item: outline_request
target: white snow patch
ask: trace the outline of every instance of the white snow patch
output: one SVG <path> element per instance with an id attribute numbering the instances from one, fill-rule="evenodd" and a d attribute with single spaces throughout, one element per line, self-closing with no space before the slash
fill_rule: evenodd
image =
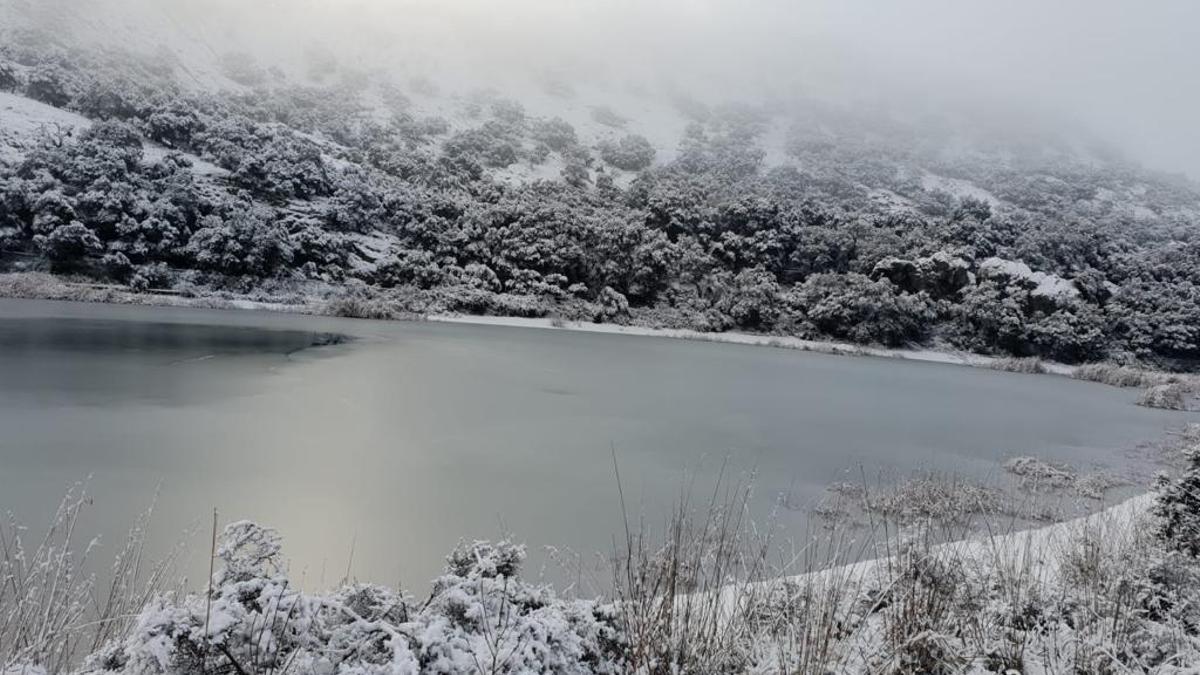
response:
<path id="1" fill-rule="evenodd" d="M 881 188 L 873 189 L 868 192 L 868 198 L 875 204 L 888 213 L 918 213 L 918 209 L 913 204 L 910 200 L 890 190 Z"/>
<path id="2" fill-rule="evenodd" d="M 29 149 L 41 134 L 61 132 L 74 133 L 91 125 L 91 121 L 84 117 L 31 99 L 7 92 L 0 92 L 0 157 L 8 161 L 18 161 L 25 151 Z"/>
<path id="3" fill-rule="evenodd" d="M 1032 294 L 1052 298 L 1077 298 L 1080 294 L 1078 289 L 1071 281 L 1050 273 L 1033 271 L 1028 265 L 1022 262 L 1008 260 L 996 257 L 990 257 L 981 262 L 979 266 L 980 277 L 994 277 L 1015 279 L 1024 281 L 1034 286 Z"/>
<path id="4" fill-rule="evenodd" d="M 93 125 L 92 120 L 76 113 L 64 110 L 12 93 L 0 92 L 0 160 L 18 162 L 28 150 L 32 148 L 42 134 L 63 132 L 74 134 Z M 224 176 L 229 172 L 192 154 L 183 153 L 191 163 L 193 173 L 202 176 Z M 143 150 L 145 163 L 159 162 L 173 150 L 159 144 L 145 141 Z"/>
<path id="5" fill-rule="evenodd" d="M 518 185 L 543 180 L 552 181 L 560 179 L 565 163 L 556 153 L 550 155 L 546 160 L 539 164 L 532 164 L 528 162 L 519 162 L 502 169 L 493 170 L 492 176 L 495 180 L 512 185 Z"/>
<path id="6" fill-rule="evenodd" d="M 999 206 L 1002 202 L 990 192 L 970 182 L 965 180 L 946 177 L 927 172 L 922 175 L 921 184 L 923 189 L 930 192 L 937 191 L 943 191 L 960 198 L 971 198 L 984 201 L 994 207 Z"/>
<path id="7" fill-rule="evenodd" d="M 199 176 L 227 176 L 229 171 L 197 156 L 189 153 L 182 153 L 191 163 L 192 173 Z M 143 149 L 144 162 L 148 164 L 160 161 L 169 154 L 176 151 L 153 142 L 145 141 Z"/>

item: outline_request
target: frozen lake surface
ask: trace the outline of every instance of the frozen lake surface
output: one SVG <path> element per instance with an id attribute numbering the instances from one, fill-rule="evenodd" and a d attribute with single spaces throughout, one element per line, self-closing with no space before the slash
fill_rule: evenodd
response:
<path id="1" fill-rule="evenodd" d="M 727 458 L 734 479 L 755 472 L 755 511 L 815 503 L 830 482 L 901 475 L 929 467 L 986 478 L 998 476 L 1003 459 L 1028 453 L 1082 468 L 1144 469 L 1132 448 L 1183 422 L 1186 416 L 1134 406 L 1137 392 L 1057 377 L 1020 375 L 964 367 L 656 338 L 457 324 L 353 321 L 279 314 L 0 300 L 0 507 L 33 524 L 43 522 L 69 484 L 90 477 L 92 527 L 104 535 L 104 555 L 159 490 L 153 528 L 161 544 L 198 525 L 187 568 L 195 579 L 206 567 L 208 524 L 214 506 L 224 521 L 246 518 L 275 526 L 283 533 L 292 571 L 310 586 L 333 583 L 347 572 L 358 579 L 423 587 L 459 539 L 493 538 L 510 533 L 534 551 L 532 577 L 545 564 L 551 577 L 561 576 L 539 551 L 548 544 L 588 555 L 609 553 L 622 522 L 612 462 L 615 448 L 630 509 L 657 524 L 687 479 L 708 486 Z M 804 534 L 805 515 L 785 508 L 781 518 L 797 537 Z M 309 349 L 340 333 L 355 338 L 348 342 Z"/>

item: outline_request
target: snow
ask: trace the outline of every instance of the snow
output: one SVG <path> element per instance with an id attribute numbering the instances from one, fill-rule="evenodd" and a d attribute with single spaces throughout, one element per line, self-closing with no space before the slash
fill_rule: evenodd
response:
<path id="1" fill-rule="evenodd" d="M 919 214 L 918 210 L 910 200 L 890 190 L 881 188 L 868 191 L 868 198 L 874 203 L 888 213 L 900 213 Z"/>
<path id="2" fill-rule="evenodd" d="M 0 157 L 9 161 L 17 161 L 41 133 L 52 133 L 58 131 L 74 133 L 91 125 L 91 121 L 84 117 L 31 99 L 7 92 L 0 92 Z"/>
<path id="3" fill-rule="evenodd" d="M 1001 206 L 1001 200 L 988 191 L 975 185 L 969 181 L 941 176 L 933 173 L 925 172 L 921 179 L 922 188 L 927 191 L 943 191 L 960 198 L 971 198 L 984 201 L 993 207 Z"/>
<path id="4" fill-rule="evenodd" d="M 1080 292 L 1071 281 L 1053 274 L 1033 271 L 1028 265 L 1022 262 L 1008 260 L 996 257 L 990 257 L 981 262 L 979 266 L 979 273 L 981 277 L 989 277 L 1004 278 L 1023 281 L 1030 285 L 1034 295 L 1055 299 L 1070 299 L 1079 298 Z"/>
<path id="5" fill-rule="evenodd" d="M 0 159 L 16 161 L 45 133 L 65 132 L 74 134 L 92 126 L 92 120 L 76 113 L 64 110 L 21 96 L 6 92 L 0 92 Z M 194 155 L 184 153 L 192 165 L 192 172 L 200 176 L 227 176 L 227 171 Z M 164 146 L 147 141 L 144 145 L 144 162 L 151 163 L 161 160 L 172 150 Z"/>
<path id="6" fill-rule="evenodd" d="M 556 153 L 552 153 L 544 162 L 535 165 L 522 161 L 505 168 L 493 170 L 492 177 L 497 180 L 514 186 L 541 180 L 552 181 L 560 179 L 565 163 Z"/>
<path id="7" fill-rule="evenodd" d="M 191 170 L 194 175 L 206 177 L 222 177 L 230 174 L 227 170 L 197 156 L 187 153 L 182 153 L 191 163 Z M 144 162 L 153 163 L 161 160 L 174 150 L 153 142 L 145 141 L 143 151 Z"/>

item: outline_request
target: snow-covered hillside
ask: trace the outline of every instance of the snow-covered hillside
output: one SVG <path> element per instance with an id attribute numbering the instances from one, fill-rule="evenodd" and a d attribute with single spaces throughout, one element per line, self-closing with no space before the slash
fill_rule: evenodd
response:
<path id="1" fill-rule="evenodd" d="M 0 260 L 11 269 L 46 268 L 144 288 L 167 287 L 349 296 L 329 305 L 373 315 L 458 312 L 625 322 L 706 331 L 738 330 L 896 346 L 919 344 L 1075 362 L 1114 358 L 1188 369 L 1200 361 L 1200 187 L 1144 169 L 1081 134 L 1036 124 L 1006 125 L 963 108 L 835 96 L 801 87 L 764 87 L 760 75 L 746 72 L 708 88 L 650 67 L 640 50 L 588 53 L 589 44 L 554 63 L 511 21 L 498 20 L 495 31 L 461 31 L 456 8 L 424 9 L 400 28 L 365 8 L 336 21 L 328 2 L 293 0 L 292 12 L 224 0 L 52 0 L 0 2 L 0 175 L 4 180 L 0 248 L 19 255 Z"/>

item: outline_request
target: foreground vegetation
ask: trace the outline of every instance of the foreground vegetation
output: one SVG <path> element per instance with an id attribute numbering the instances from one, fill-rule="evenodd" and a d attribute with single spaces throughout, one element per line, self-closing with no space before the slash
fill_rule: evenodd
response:
<path id="1" fill-rule="evenodd" d="M 141 561 L 138 528 L 119 558 L 111 588 L 100 594 L 84 571 L 73 530 L 84 499 L 67 500 L 52 530 L 37 547 L 25 547 L 30 535 L 11 524 L 0 530 L 0 673 L 354 673 L 996 673 L 1180 673 L 1200 662 L 1200 430 L 1192 427 L 1165 451 L 1176 473 L 1159 479 L 1154 492 L 1082 519 L 1022 532 L 1010 531 L 1020 505 L 986 488 L 930 475 L 875 494 L 860 486 L 836 485 L 810 538 L 785 547 L 774 528 L 752 526 L 746 511 L 748 491 L 728 486 L 700 504 L 683 497 L 661 533 L 631 524 L 611 560 L 611 584 L 595 598 L 578 598 L 520 578 L 524 548 L 508 542 L 463 544 L 451 554 L 427 597 L 350 581 L 328 593 L 300 589 L 282 569 L 282 543 L 275 531 L 247 522 L 230 523 L 214 541 L 215 575 L 201 592 L 168 591 L 166 568 Z M 1054 480 L 1059 474 L 1025 457 L 1014 468 L 1022 477 Z M 842 517 L 851 510 L 866 515 L 866 530 L 850 526 Z"/>
<path id="2" fill-rule="evenodd" d="M 78 50 L 57 35 L 11 30 L 0 38 L 0 88 L 95 121 L 87 128 L 47 121 L 39 137 L 17 141 L 0 156 L 0 260 L 7 269 L 46 270 L 147 291 L 336 294 L 346 312 L 368 315 L 457 312 L 621 322 L 712 331 L 741 330 L 889 345 L 936 343 L 976 352 L 1077 362 L 1111 360 L 1190 370 L 1200 356 L 1200 192 L 1191 182 L 1142 170 L 1102 149 L 1084 153 L 1055 139 L 964 130 L 972 126 L 909 120 L 802 99 L 775 106 L 709 106 L 680 97 L 677 111 L 693 121 L 672 160 L 655 163 L 655 148 L 637 135 L 614 129 L 612 139 L 588 143 L 563 120 L 537 118 L 501 95 L 477 94 L 462 99 L 467 127 L 419 115 L 403 86 L 380 74 L 356 73 L 327 56 L 306 81 L 294 81 L 235 54 L 222 60 L 229 87 L 222 92 L 195 90 L 170 58 Z M 785 162 L 765 164 L 767 129 L 783 125 Z M 542 181 L 512 181 L 505 172 L 517 166 L 553 168 Z"/>

